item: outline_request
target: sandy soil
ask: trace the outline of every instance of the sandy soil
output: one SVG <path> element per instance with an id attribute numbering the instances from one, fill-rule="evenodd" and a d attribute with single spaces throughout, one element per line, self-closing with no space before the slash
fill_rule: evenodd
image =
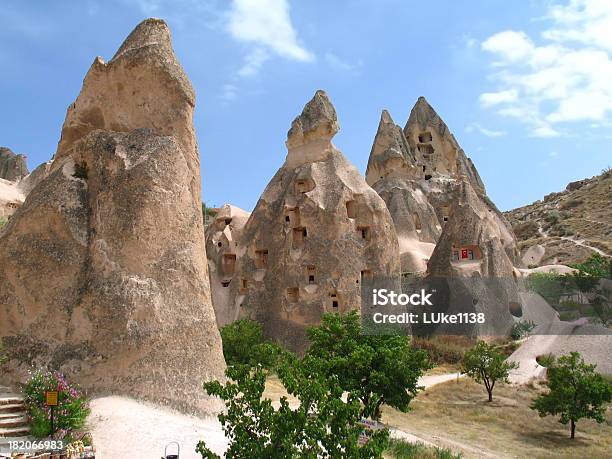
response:
<path id="1" fill-rule="evenodd" d="M 89 421 L 98 456 L 102 459 L 123 457 L 137 459 L 158 459 L 163 456 L 164 446 L 173 441 L 179 442 L 181 449 L 181 459 L 193 459 L 201 457 L 195 453 L 196 444 L 202 439 L 215 452 L 221 455 L 227 447 L 227 442 L 217 418 L 198 418 L 125 397 L 112 396 L 94 399 L 91 403 L 92 412 Z M 418 383 L 427 388 L 462 377 L 457 373 L 423 376 Z M 392 437 L 405 439 L 414 442 L 419 441 L 429 444 L 427 440 L 397 429 L 391 429 Z M 278 381 L 272 381 L 273 389 L 265 394 L 274 400 L 279 398 L 282 387 Z M 297 404 L 296 400 L 290 404 Z"/>
<path id="2" fill-rule="evenodd" d="M 196 444 L 204 439 L 208 447 L 221 456 L 227 447 L 227 443 L 217 418 L 197 418 L 124 397 L 113 396 L 94 399 L 91 403 L 92 412 L 88 420 L 90 425 L 98 458 L 105 459 L 127 458 L 134 459 L 158 459 L 163 456 L 165 446 L 172 441 L 180 442 L 180 459 L 190 459 L 201 458 L 195 451 Z M 175 452 L 174 447 L 167 452 Z"/>

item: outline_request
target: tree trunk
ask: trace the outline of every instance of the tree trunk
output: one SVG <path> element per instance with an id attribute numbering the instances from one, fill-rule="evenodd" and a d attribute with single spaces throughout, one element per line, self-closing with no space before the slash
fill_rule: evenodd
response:
<path id="1" fill-rule="evenodd" d="M 571 433 L 571 437 L 569 438 L 574 439 L 575 437 L 575 424 L 574 420 L 570 420 Z"/>
<path id="2" fill-rule="evenodd" d="M 488 390 L 488 402 L 492 402 L 492 390 Z"/>

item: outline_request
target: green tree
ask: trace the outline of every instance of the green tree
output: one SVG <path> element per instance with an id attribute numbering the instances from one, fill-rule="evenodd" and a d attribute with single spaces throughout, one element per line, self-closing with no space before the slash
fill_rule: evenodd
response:
<path id="1" fill-rule="evenodd" d="M 477 383 L 485 385 L 488 395 L 488 401 L 491 402 L 493 398 L 493 392 L 495 385 L 498 381 L 508 383 L 508 376 L 511 369 L 518 368 L 518 364 L 505 361 L 505 357 L 503 353 L 499 352 L 494 344 L 489 344 L 483 341 L 479 341 L 474 347 L 465 353 L 463 363 L 463 372 L 475 380 Z"/>
<path id="2" fill-rule="evenodd" d="M 612 258 L 595 253 L 588 258 L 585 262 L 573 265 L 571 266 L 585 274 L 599 278 L 612 278 Z"/>
<path id="3" fill-rule="evenodd" d="M 217 381 L 204 384 L 207 393 L 220 397 L 225 403 L 228 410 L 218 418 L 230 443 L 224 457 L 237 459 L 332 458 L 346 457 L 357 458 L 380 458 L 388 443 L 389 430 L 383 429 L 375 432 L 364 446 L 359 446 L 359 436 L 362 429 L 359 423 L 361 410 L 359 400 L 354 394 L 348 394 L 347 401 L 342 400 L 343 391 L 336 378 L 327 378 L 320 374 L 311 372 L 310 368 L 295 357 L 291 362 L 284 362 L 279 369 L 279 376 L 288 393 L 299 399 L 299 405 L 293 409 L 285 397 L 280 400 L 280 407 L 276 410 L 269 399 L 262 399 L 266 374 L 262 367 L 249 368 L 244 365 L 229 367 L 226 372 L 229 381 L 223 384 Z M 220 458 L 209 450 L 204 442 L 200 442 L 195 450 L 205 459 Z"/>
<path id="4" fill-rule="evenodd" d="M 1 231 L 4 226 L 5 226 L 8 221 L 4 217 L 0 217 L 0 229 Z"/>
<path id="5" fill-rule="evenodd" d="M 304 358 L 304 364 L 329 378 L 335 376 L 343 390 L 357 395 L 363 404 L 363 416 L 375 419 L 380 419 L 382 405 L 386 404 L 404 412 L 408 410 L 409 404 L 419 391 L 418 380 L 425 370 L 432 366 L 425 351 L 412 348 L 408 337 L 401 335 L 370 335 L 363 333 L 360 316 L 355 312 L 343 315 L 335 314 L 324 314 L 320 325 L 309 329 L 308 334 L 311 344 Z"/>
<path id="6" fill-rule="evenodd" d="M 554 273 L 541 273 L 537 272 L 529 275 L 527 279 L 527 284 L 529 289 L 534 291 L 546 299 L 549 304 L 553 305 L 558 305 L 561 295 L 565 292 L 566 288 L 565 289 L 567 279 L 565 276 Z"/>
<path id="7" fill-rule="evenodd" d="M 612 401 L 612 388 L 601 375 L 595 372 L 596 365 L 586 364 L 578 352 L 572 352 L 568 355 L 562 356 L 548 369 L 547 378 L 548 393 L 540 396 L 533 401 L 531 408 L 537 411 L 542 418 L 547 415 L 560 416 L 559 422 L 565 425 L 570 424 L 570 438 L 575 438 L 575 431 L 577 420 L 584 418 L 589 418 L 601 423 L 605 421 L 605 406 Z"/>
<path id="8" fill-rule="evenodd" d="M 221 335 L 225 360 L 228 365 L 241 365 L 254 366 L 260 363 L 264 368 L 273 369 L 290 353 L 276 344 L 264 340 L 262 327 L 257 323 L 249 319 L 244 318 L 234 322 L 225 326 L 221 330 Z"/>

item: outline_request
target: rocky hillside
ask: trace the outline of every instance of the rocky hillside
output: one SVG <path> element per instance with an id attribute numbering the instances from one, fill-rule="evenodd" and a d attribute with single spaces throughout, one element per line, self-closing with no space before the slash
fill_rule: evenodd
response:
<path id="1" fill-rule="evenodd" d="M 523 256 L 523 261 L 526 265 L 569 264 L 583 261 L 595 252 L 605 255 L 612 255 L 612 207 L 610 202 L 612 194 L 612 170 L 608 169 L 600 175 L 591 178 L 569 183 L 564 191 L 552 193 L 531 204 L 505 213 L 512 226 L 519 241 L 519 247 Z"/>

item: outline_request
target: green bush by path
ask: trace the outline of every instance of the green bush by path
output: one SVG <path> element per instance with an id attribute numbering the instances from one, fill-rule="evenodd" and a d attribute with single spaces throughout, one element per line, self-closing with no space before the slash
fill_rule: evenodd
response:
<path id="1" fill-rule="evenodd" d="M 453 453 L 450 449 L 428 446 L 422 443 L 411 443 L 403 440 L 391 439 L 387 451 L 394 459 L 461 459 L 463 456 L 459 453 Z"/>
<path id="2" fill-rule="evenodd" d="M 69 383 L 61 373 L 39 370 L 35 370 L 31 375 L 23 388 L 24 400 L 30 423 L 30 433 L 37 438 L 43 438 L 51 435 L 51 408 L 45 404 L 45 391 L 59 391 L 58 406 L 54 408 L 54 427 L 57 438 L 69 441 L 73 440 L 73 432 L 83 428 L 90 410 L 87 398 L 76 385 Z"/>

